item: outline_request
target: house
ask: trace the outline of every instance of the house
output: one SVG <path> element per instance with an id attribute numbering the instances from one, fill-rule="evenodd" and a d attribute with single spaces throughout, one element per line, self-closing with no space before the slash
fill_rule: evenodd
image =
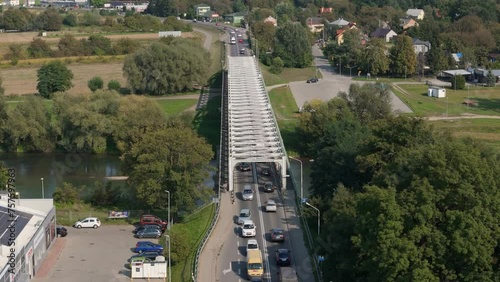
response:
<path id="1" fill-rule="evenodd" d="M 267 17 L 267 18 L 263 20 L 264 23 L 268 23 L 274 25 L 272 26 L 277 26 L 277 21 L 274 17 L 270 16 Z"/>
<path id="2" fill-rule="evenodd" d="M 428 41 L 423 41 L 416 38 L 413 38 L 412 40 L 414 48 L 414 50 L 417 55 L 420 53 L 427 53 L 431 48 L 431 43 Z"/>
<path id="3" fill-rule="evenodd" d="M 322 32 L 324 28 L 324 19 L 319 17 L 310 17 L 306 19 L 306 23 L 311 32 L 315 33 Z"/>
<path id="4" fill-rule="evenodd" d="M 418 27 L 418 23 L 412 18 L 401 18 L 400 21 L 400 25 L 404 31 L 412 27 Z"/>
<path id="5" fill-rule="evenodd" d="M 428 96 L 430 97 L 441 98 L 445 98 L 446 96 L 446 89 L 440 87 L 430 86 L 428 89 Z"/>
<path id="6" fill-rule="evenodd" d="M 205 4 L 199 4 L 195 6 L 194 5 L 195 18 L 198 18 L 202 16 L 206 13 L 211 10 L 210 6 L 209 6 Z"/>
<path id="7" fill-rule="evenodd" d="M 320 14 L 325 13 L 331 13 L 333 12 L 333 8 L 331 8 L 321 7 L 319 10 L 319 12 Z"/>
<path id="8" fill-rule="evenodd" d="M 235 13 L 224 15 L 224 21 L 228 22 L 232 24 L 241 24 L 244 19 L 246 12 L 237 12 Z"/>
<path id="9" fill-rule="evenodd" d="M 213 11 L 207 11 L 206 13 L 200 16 L 202 20 L 207 21 L 205 22 L 210 22 L 215 21 L 220 18 L 220 16 L 217 12 Z"/>
<path id="10" fill-rule="evenodd" d="M 20 1 L 18 0 L 6 0 L 1 4 L 5 4 L 7 6 L 18 6 L 20 5 Z"/>
<path id="11" fill-rule="evenodd" d="M 425 13 L 424 10 L 420 9 L 408 9 L 406 13 L 406 15 L 412 18 L 419 20 L 423 20 L 424 18 Z"/>
<path id="12" fill-rule="evenodd" d="M 345 26 L 349 25 L 350 22 L 347 21 L 342 18 L 340 18 L 337 20 L 329 23 L 330 26 L 333 26 L 343 28 Z"/>
<path id="13" fill-rule="evenodd" d="M 378 27 L 375 31 L 370 34 L 370 37 L 375 38 L 381 38 L 385 40 L 385 42 L 388 42 L 394 37 L 398 35 L 391 29 L 379 28 Z"/>
<path id="14" fill-rule="evenodd" d="M 337 40 L 337 44 L 340 45 L 344 42 L 343 36 L 344 36 L 345 31 L 352 29 L 357 29 L 356 23 L 352 22 L 354 23 L 350 23 L 342 28 L 336 30 L 336 34 L 335 39 Z"/>

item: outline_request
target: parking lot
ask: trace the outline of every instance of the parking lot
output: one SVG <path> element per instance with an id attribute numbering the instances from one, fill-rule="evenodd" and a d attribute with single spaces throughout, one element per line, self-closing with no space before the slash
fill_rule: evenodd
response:
<path id="1" fill-rule="evenodd" d="M 140 240 L 133 237 L 134 226 L 130 225 L 103 225 L 97 229 L 87 228 L 79 229 L 68 227 L 68 235 L 63 239 L 66 239 L 66 244 L 59 257 L 46 277 L 42 278 L 35 278 L 34 281 L 43 282 L 65 282 L 69 281 L 74 282 L 89 282 L 94 281 L 98 282 L 107 281 L 111 282 L 130 281 L 130 270 L 126 267 L 128 258 L 133 255 L 132 249 L 138 241 L 149 241 L 157 243 L 157 239 L 146 239 Z"/>

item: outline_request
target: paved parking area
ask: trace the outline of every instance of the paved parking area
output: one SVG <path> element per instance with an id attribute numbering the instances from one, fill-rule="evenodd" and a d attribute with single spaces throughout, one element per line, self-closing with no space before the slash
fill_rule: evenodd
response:
<path id="1" fill-rule="evenodd" d="M 65 245 L 54 265 L 53 265 L 45 278 L 37 277 L 32 281 L 43 282 L 103 282 L 101 281 L 113 282 L 130 281 L 130 270 L 126 267 L 128 259 L 134 254 L 131 250 L 139 240 L 133 237 L 134 226 L 130 225 L 104 225 L 97 229 L 87 228 L 79 229 L 68 227 L 68 234 L 64 239 L 66 240 Z M 143 239 L 157 243 L 158 240 L 152 239 Z M 159 281 L 153 278 L 151 281 Z"/>

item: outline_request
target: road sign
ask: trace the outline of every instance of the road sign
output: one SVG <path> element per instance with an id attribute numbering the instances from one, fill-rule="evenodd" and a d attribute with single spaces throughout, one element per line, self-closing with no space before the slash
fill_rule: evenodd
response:
<path id="1" fill-rule="evenodd" d="M 307 202 L 307 198 L 302 198 L 301 201 L 301 203 L 306 203 Z"/>
<path id="2" fill-rule="evenodd" d="M 325 261 L 325 260 L 324 256 L 318 256 L 318 261 L 321 262 Z"/>

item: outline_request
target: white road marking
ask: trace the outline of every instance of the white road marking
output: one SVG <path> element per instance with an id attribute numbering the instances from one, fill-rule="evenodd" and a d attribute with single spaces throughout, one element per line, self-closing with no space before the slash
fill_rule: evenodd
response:
<path id="1" fill-rule="evenodd" d="M 239 241 L 237 241 L 237 248 L 236 252 L 237 250 L 237 255 L 241 254 L 239 252 Z"/>
<path id="2" fill-rule="evenodd" d="M 270 277 L 270 267 L 268 258 L 267 245 L 266 239 L 265 236 L 265 231 L 267 230 L 265 227 L 263 219 L 263 212 L 261 207 L 260 194 L 259 189 L 257 189 L 257 201 L 259 213 L 259 218 L 262 230 L 263 240 L 263 250 L 264 254 L 263 259 L 265 259 L 265 267 L 266 265 L 265 274 L 263 274 L 267 277 Z"/>
<path id="3" fill-rule="evenodd" d="M 225 275 L 230 272 L 231 272 L 231 262 L 229 262 L 229 268 L 227 269 L 225 269 L 222 271 L 224 275 Z"/>
<path id="4" fill-rule="evenodd" d="M 238 275 L 241 275 L 241 267 L 238 267 Z M 240 259 L 238 259 L 238 266 L 240 266 Z"/>

